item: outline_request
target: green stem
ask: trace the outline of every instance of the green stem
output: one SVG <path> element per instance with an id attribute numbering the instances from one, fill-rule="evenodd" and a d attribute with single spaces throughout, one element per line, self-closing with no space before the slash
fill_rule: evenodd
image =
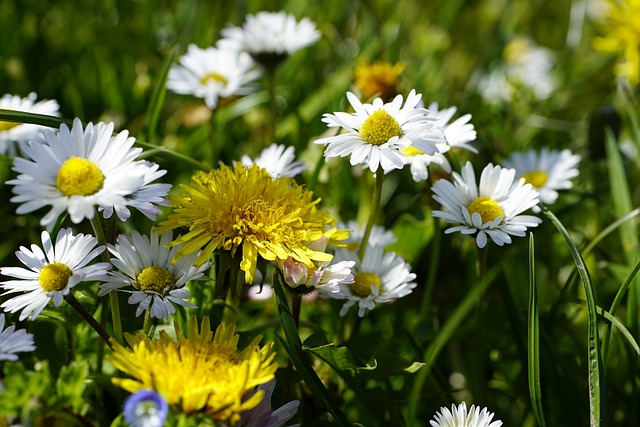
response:
<path id="1" fill-rule="evenodd" d="M 278 117 L 275 83 L 276 77 L 276 67 L 265 67 L 265 76 L 267 88 L 269 96 L 269 107 L 270 115 L 268 120 L 267 133 L 268 143 L 276 143 L 276 125 Z"/>
<path id="2" fill-rule="evenodd" d="M 376 178 L 374 192 L 372 198 L 370 214 L 365 230 L 358 254 L 361 261 L 363 261 L 366 250 L 370 234 L 377 217 L 380 206 L 381 196 L 384 179 L 384 172 L 380 166 L 376 173 Z"/>
<path id="3" fill-rule="evenodd" d="M 151 319 L 151 318 L 150 314 L 151 310 L 149 306 L 145 311 L 144 317 L 143 328 L 143 334 L 148 335 L 150 330 L 153 323 Z"/>
<path id="4" fill-rule="evenodd" d="M 67 303 L 86 320 L 89 324 L 99 335 L 106 343 L 110 348 L 112 348 L 110 340 L 112 339 L 106 331 L 75 297 L 71 292 L 64 297 L 64 298 Z"/>
<path id="5" fill-rule="evenodd" d="M 109 292 L 109 300 L 111 309 L 114 333 L 114 339 L 119 343 L 123 343 L 123 336 L 121 320 L 117 292 Z M 107 244 L 106 237 L 100 219 L 98 212 L 96 212 L 90 221 L 99 244 L 106 246 Z M 104 262 L 110 262 L 108 250 L 103 251 L 101 256 Z"/>

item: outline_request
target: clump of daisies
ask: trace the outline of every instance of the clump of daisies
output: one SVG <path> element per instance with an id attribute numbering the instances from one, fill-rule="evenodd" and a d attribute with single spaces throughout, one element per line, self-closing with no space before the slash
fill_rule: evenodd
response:
<path id="1" fill-rule="evenodd" d="M 446 234 L 455 232 L 475 236 L 478 248 L 485 247 L 489 238 L 499 246 L 512 243 L 511 236 L 524 237 L 527 227 L 535 227 L 542 222 L 539 217 L 521 214 L 539 203 L 539 194 L 531 184 L 527 184 L 523 178 L 516 179 L 516 170 L 488 164 L 482 171 L 479 183 L 477 185 L 474 169 L 471 163 L 467 161 L 460 174 L 453 172 L 453 182 L 443 179 L 436 181 L 432 188 L 434 194 L 433 198 L 442 205 L 443 210 L 433 210 L 432 216 L 442 218 L 444 222 L 453 226 L 445 230 Z"/>

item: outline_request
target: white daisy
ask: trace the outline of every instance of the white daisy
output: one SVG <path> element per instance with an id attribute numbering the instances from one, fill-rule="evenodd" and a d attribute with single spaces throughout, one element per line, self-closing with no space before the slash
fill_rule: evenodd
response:
<path id="1" fill-rule="evenodd" d="M 347 246 L 348 250 L 354 252 L 358 250 L 364 236 L 365 229 L 358 224 L 354 219 L 345 224 L 339 223 L 337 227 L 339 229 L 345 229 L 349 230 L 349 237 L 343 241 Z M 382 226 L 374 225 L 371 230 L 368 241 L 368 245 L 373 246 L 380 246 L 384 248 L 389 245 L 396 243 L 397 239 L 391 230 L 388 230 Z"/>
<path id="2" fill-rule="evenodd" d="M 391 103 L 385 103 L 379 98 L 374 99 L 373 104 L 362 104 L 354 94 L 348 92 L 347 97 L 355 112 L 351 114 L 343 112 L 337 112 L 333 114 L 324 114 L 323 121 L 330 127 L 340 127 L 346 130 L 345 134 L 318 139 L 313 143 L 327 145 L 324 158 L 351 156 L 350 161 L 351 165 L 364 164 L 374 173 L 380 167 L 386 172 L 404 167 L 408 160 L 402 149 L 411 146 L 426 154 L 433 154 L 439 151 L 436 144 L 445 141 L 441 130 L 434 127 L 438 120 L 426 110 L 417 106 L 422 96 L 412 89 L 403 107 L 403 97 L 399 94 Z"/>
<path id="3" fill-rule="evenodd" d="M 464 401 L 456 407 L 453 403 L 450 411 L 447 407 L 442 407 L 430 422 L 431 427 L 498 427 L 502 426 L 502 421 L 492 421 L 494 413 L 488 412 L 487 408 L 483 408 L 473 405 L 467 411 L 466 403 Z"/>
<path id="4" fill-rule="evenodd" d="M 4 313 L 0 313 L 0 361 L 8 360 L 9 361 L 14 361 L 18 360 L 17 352 L 30 352 L 35 350 L 34 339 L 32 334 L 27 333 L 25 329 L 15 330 L 14 324 L 5 329 L 5 317 Z"/>
<path id="5" fill-rule="evenodd" d="M 45 127 L 37 125 L 0 121 L 0 153 L 12 156 L 16 155 L 16 150 L 15 143 L 22 144 L 32 139 L 36 139 Z M 6 94 L 0 99 L 0 109 L 33 113 L 54 116 L 60 116 L 59 105 L 55 100 L 43 100 L 36 102 L 37 94 L 32 92 L 25 98 L 16 95 Z"/>
<path id="6" fill-rule="evenodd" d="M 211 109 L 215 109 L 220 98 L 226 98 L 238 95 L 244 95 L 254 90 L 247 84 L 257 78 L 260 74 L 251 58 L 248 54 L 228 49 L 220 49 L 213 47 L 202 49 L 192 43 L 188 48 L 186 54 L 180 57 L 179 64 L 173 64 L 168 74 L 167 88 L 176 94 L 191 95 L 204 99 L 207 106 Z"/>
<path id="7" fill-rule="evenodd" d="M 103 210 L 105 218 L 109 218 L 114 211 L 120 220 L 124 221 L 130 217 L 129 205 L 153 219 L 158 211 L 150 208 L 149 204 L 166 196 L 169 186 L 148 186 L 149 181 L 163 174 L 147 161 L 135 161 L 142 149 L 133 147 L 135 138 L 129 137 L 126 130 L 112 137 L 114 125 L 102 123 L 95 125 L 89 123 L 84 130 L 81 121 L 76 119 L 71 130 L 63 124 L 58 132 L 44 131 L 44 142 L 25 145 L 23 149 L 26 158 L 15 157 L 13 170 L 18 173 L 17 178 L 6 183 L 14 185 L 12 202 L 22 204 L 15 210 L 19 214 L 26 214 L 49 205 L 52 209 L 40 220 L 41 225 L 52 226 L 62 213 L 68 212 L 73 223 L 78 223 L 87 218 L 93 218 L 96 208 Z"/>
<path id="8" fill-rule="evenodd" d="M 295 161 L 295 149 L 293 146 L 287 147 L 284 145 L 272 144 L 261 152 L 259 157 L 253 160 L 245 154 L 241 159 L 242 164 L 248 167 L 252 166 L 254 163 L 263 168 L 274 178 L 285 177 L 294 177 L 309 167 L 301 161 Z"/>
<path id="9" fill-rule="evenodd" d="M 277 260 L 276 264 L 283 274 L 285 282 L 292 288 L 304 293 L 308 293 L 315 290 L 331 293 L 335 293 L 340 291 L 340 284 L 349 284 L 354 282 L 354 277 L 352 272 L 355 262 L 350 260 L 338 261 L 334 259 L 331 261 L 315 261 L 312 268 L 303 263 L 295 260 L 290 257 L 285 260 Z M 321 252 L 325 252 L 328 242 L 328 237 L 322 236 L 321 238 L 306 245 L 315 251 Z"/>
<path id="10" fill-rule="evenodd" d="M 100 287 L 98 295 L 102 296 L 114 291 L 120 291 L 130 293 L 129 304 L 138 304 L 136 311 L 136 316 L 140 316 L 146 309 L 150 307 L 150 316 L 160 319 L 166 319 L 176 311 L 173 303 L 189 308 L 197 308 L 186 300 L 191 297 L 185 286 L 187 282 L 193 280 L 200 280 L 204 278 L 204 272 L 212 264 L 208 262 L 196 267 L 193 264 L 199 252 L 182 257 L 174 263 L 172 262 L 176 254 L 180 249 L 180 245 L 169 248 L 166 246 L 173 240 L 172 231 L 167 231 L 160 235 L 152 231 L 150 236 L 143 236 L 135 230 L 128 235 L 119 235 L 115 245 L 108 245 L 108 249 L 114 257 L 110 262 L 120 271 L 111 271 L 105 281 Z"/>
<path id="11" fill-rule="evenodd" d="M 557 200 L 558 194 L 557 190 L 571 189 L 573 185 L 571 180 L 579 175 L 579 171 L 577 167 L 581 159 L 579 155 L 573 154 L 570 150 L 566 149 L 560 151 L 554 150 L 550 150 L 545 147 L 539 152 L 532 150 L 525 152 L 519 152 L 513 153 L 509 159 L 504 162 L 505 166 L 515 169 L 517 177 L 522 177 L 538 191 L 540 201 L 546 204 L 552 204 Z"/>
<path id="12" fill-rule="evenodd" d="M 436 210 L 432 213 L 434 217 L 442 218 L 444 222 L 457 225 L 444 231 L 448 234 L 458 231 L 464 234 L 475 235 L 478 247 L 483 248 L 487 242 L 487 235 L 499 246 L 512 242 L 510 235 L 524 237 L 527 227 L 535 227 L 542 222 L 536 216 L 519 215 L 539 203 L 538 194 L 530 184 L 525 184 L 524 179 L 515 180 L 515 170 L 489 164 L 482 171 L 479 186 L 477 186 L 473 166 L 469 161 L 462 169 L 461 174 L 453 173 L 454 183 L 444 179 L 439 180 L 432 186 L 433 198 L 441 204 L 445 210 Z"/>
<path id="13" fill-rule="evenodd" d="M 41 233 L 42 249 L 33 243 L 30 250 L 25 247 L 16 252 L 16 257 L 28 268 L 16 267 L 6 267 L 0 268 L 0 274 L 18 279 L 0 282 L 0 286 L 4 291 L 3 296 L 18 293 L 24 294 L 6 300 L 1 306 L 5 311 L 14 312 L 22 310 L 19 319 L 23 320 L 28 317 L 34 321 L 52 299 L 55 307 L 60 306 L 64 297 L 68 294 L 73 287 L 82 282 L 104 280 L 111 265 L 104 262 L 88 265 L 94 258 L 104 251 L 104 246 L 96 247 L 98 243 L 96 238 L 90 235 L 81 234 L 73 235 L 72 228 L 60 229 L 54 244 L 47 230 Z"/>
<path id="14" fill-rule="evenodd" d="M 450 164 L 444 154 L 452 148 L 460 148 L 468 150 L 474 153 L 478 153 L 477 149 L 467 143 L 476 139 L 477 134 L 473 125 L 469 122 L 471 118 L 470 114 L 463 115 L 450 124 L 449 122 L 457 110 L 456 106 L 440 110 L 438 103 L 432 102 L 428 108 L 429 112 L 435 116 L 438 120 L 435 126 L 441 129 L 447 141 L 436 143 L 439 152 L 432 155 L 426 154 L 412 146 L 402 149 L 403 154 L 407 155 L 407 160 L 410 166 L 412 177 L 416 182 L 425 181 L 428 177 L 428 167 L 432 164 L 438 164 L 446 173 L 451 173 L 452 169 Z"/>
<path id="15" fill-rule="evenodd" d="M 457 111 L 457 107 L 453 106 L 445 109 L 440 109 L 437 102 L 432 102 L 428 108 L 429 112 L 435 116 L 438 120 L 437 126 L 442 128 L 447 144 L 451 147 L 465 149 L 477 154 L 479 150 L 468 144 L 476 139 L 477 135 L 473 124 L 469 123 L 472 117 L 470 114 L 466 114 L 449 123 L 452 118 Z"/>
<path id="16" fill-rule="evenodd" d="M 297 51 L 314 43 L 320 39 L 320 35 L 314 23 L 307 18 L 297 22 L 294 16 L 283 12 L 269 12 L 263 11 L 253 15 L 247 15 L 246 21 L 242 27 L 229 26 L 221 31 L 222 38 L 218 43 L 219 47 L 234 49 L 249 53 L 255 61 L 268 67 L 274 66 Z"/>
<path id="17" fill-rule="evenodd" d="M 416 275 L 410 272 L 410 265 L 393 252 L 383 252 L 383 247 L 368 245 L 363 260 L 360 261 L 356 252 L 341 248 L 336 251 L 336 260 L 346 260 L 355 262 L 354 271 L 354 282 L 350 284 L 340 284 L 339 292 L 334 293 L 320 292 L 320 296 L 346 300 L 340 311 L 340 316 L 344 316 L 352 306 L 358 305 L 358 317 L 363 317 L 367 310 L 373 310 L 377 303 L 386 303 L 410 294 L 416 286 L 415 279 Z"/>

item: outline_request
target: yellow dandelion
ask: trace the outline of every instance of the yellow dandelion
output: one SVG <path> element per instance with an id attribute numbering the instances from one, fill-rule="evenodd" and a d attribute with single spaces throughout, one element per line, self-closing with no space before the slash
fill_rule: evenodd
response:
<path id="1" fill-rule="evenodd" d="M 195 264 L 205 262 L 216 249 L 230 250 L 233 257 L 238 248 L 242 247 L 242 260 L 239 267 L 245 272 L 245 283 L 251 283 L 255 275 L 258 255 L 269 261 L 285 260 L 290 257 L 311 267 L 315 261 L 330 261 L 333 256 L 310 248 L 304 244 L 319 239 L 326 230 L 326 226 L 335 222 L 328 212 L 317 208 L 320 199 L 313 200 L 313 194 L 288 177 L 272 178 L 266 170 L 256 165 L 249 167 L 237 165 L 233 168 L 223 165 L 219 169 L 206 173 L 200 172 L 193 177 L 191 183 L 182 186 L 186 194 L 169 198 L 174 211 L 159 225 L 158 232 L 181 227 L 189 227 L 188 233 L 172 242 L 171 245 L 183 245 L 175 257 L 185 256 L 204 247 Z M 339 233 L 344 238 L 347 234 Z"/>
<path id="2" fill-rule="evenodd" d="M 594 47 L 599 50 L 606 52 L 611 52 L 616 53 L 622 56 L 621 60 L 616 66 L 614 70 L 618 76 L 627 78 L 632 85 L 637 85 L 640 81 L 640 0 L 608 0 L 608 13 L 606 22 L 603 23 L 602 30 L 605 36 L 594 40 Z"/>
<path id="3" fill-rule="evenodd" d="M 185 337 L 176 324 L 177 342 L 162 330 L 159 338 L 151 340 L 146 334 L 125 335 L 130 349 L 114 341 L 113 353 L 106 357 L 116 368 L 134 378 L 113 378 L 114 384 L 132 393 L 145 389 L 152 389 L 158 392 L 174 410 L 187 414 L 206 413 L 216 420 L 228 421 L 232 425 L 240 420 L 241 413 L 258 405 L 263 395 L 262 391 L 253 392 L 256 387 L 273 379 L 278 365 L 274 362 L 275 353 L 270 352 L 273 341 L 260 348 L 258 337 L 240 353 L 237 348 L 239 336 L 235 332 L 235 325 L 220 325 L 213 334 L 207 316 L 203 319 L 199 329 L 196 317 L 192 315 L 189 325 L 189 338 Z"/>
<path id="4" fill-rule="evenodd" d="M 403 71 L 405 67 L 401 62 L 394 65 L 387 62 L 378 62 L 370 64 L 363 60 L 354 72 L 354 85 L 360 92 L 364 100 L 369 99 L 375 96 L 380 98 L 386 102 L 391 101 L 398 93 L 397 87 L 400 75 Z"/>

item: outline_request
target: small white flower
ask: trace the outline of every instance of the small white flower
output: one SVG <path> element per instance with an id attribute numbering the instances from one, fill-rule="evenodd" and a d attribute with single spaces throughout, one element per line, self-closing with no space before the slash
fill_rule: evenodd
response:
<path id="1" fill-rule="evenodd" d="M 530 184 L 540 193 L 539 197 L 540 201 L 546 204 L 552 204 L 557 200 L 558 194 L 557 190 L 571 189 L 573 185 L 571 180 L 579 175 L 579 171 L 577 166 L 581 159 L 579 155 L 572 154 L 571 150 L 565 149 L 560 151 L 554 150 L 550 150 L 545 147 L 539 152 L 532 150 L 525 152 L 519 152 L 513 153 L 509 159 L 504 162 L 505 166 L 515 169 L 518 177 L 524 178 L 526 182 Z"/>
<path id="2" fill-rule="evenodd" d="M 191 43 L 188 47 L 186 54 L 180 57 L 179 64 L 173 64 L 168 74 L 167 88 L 176 94 L 191 95 L 204 99 L 207 106 L 211 109 L 215 109 L 220 98 L 226 98 L 238 95 L 244 95 L 254 90 L 247 84 L 257 78 L 260 74 L 251 58 L 248 54 L 228 49 L 220 49 L 213 47 L 202 49 Z"/>
<path id="3" fill-rule="evenodd" d="M 490 73 L 476 78 L 478 91 L 487 101 L 494 103 L 511 101 L 520 97 L 523 90 L 528 93 L 536 99 L 546 99 L 552 94 L 558 84 L 552 73 L 554 62 L 554 58 L 548 50 L 538 46 L 531 40 L 524 38 L 516 38 L 507 44 L 503 52 L 504 63 L 494 69 Z"/>
<path id="4" fill-rule="evenodd" d="M 488 235 L 499 247 L 512 242 L 510 235 L 524 237 L 527 227 L 535 227 L 542 222 L 536 216 L 519 215 L 539 203 L 538 194 L 530 184 L 525 184 L 524 179 L 515 180 L 515 170 L 489 164 L 483 169 L 478 187 L 472 163 L 468 162 L 462 169 L 461 174 L 453 173 L 454 183 L 444 179 L 437 180 L 432 189 L 434 194 L 433 198 L 442 205 L 445 210 L 436 210 L 432 213 L 434 217 L 442 218 L 444 222 L 457 225 L 444 231 L 448 234 L 458 231 L 468 235 L 476 235 L 476 244 L 482 249 L 486 244 Z"/>
<path id="5" fill-rule="evenodd" d="M 487 408 L 482 408 L 472 405 L 467 412 L 466 402 L 462 402 L 459 406 L 452 404 L 451 411 L 443 406 L 430 422 L 431 427 L 502 427 L 502 421 L 492 421 L 494 413 L 488 412 Z"/>
<path id="6" fill-rule="evenodd" d="M 32 139 L 37 139 L 42 131 L 45 127 L 37 125 L 0 121 L 0 153 L 15 156 L 16 152 L 15 142 L 21 145 Z M 6 94 L 0 99 L 0 109 L 33 113 L 54 116 L 60 116 L 59 107 L 58 103 L 54 100 L 43 100 L 36 102 L 37 97 L 36 93 L 32 92 L 25 98 L 16 95 Z"/>
<path id="7" fill-rule="evenodd" d="M 119 291 L 131 294 L 128 301 L 132 305 L 137 303 L 136 316 L 140 316 L 150 306 L 150 316 L 160 319 L 166 319 L 176 311 L 174 304 L 196 309 L 195 305 L 186 301 L 191 296 L 185 286 L 188 281 L 203 279 L 205 270 L 212 264 L 208 262 L 196 267 L 192 264 L 199 254 L 198 252 L 182 257 L 173 264 L 172 261 L 182 245 L 169 248 L 165 247 L 172 241 L 172 231 L 167 231 L 160 235 L 152 231 L 150 236 L 143 236 L 136 231 L 128 235 L 119 235 L 115 245 L 108 245 L 109 250 L 114 257 L 111 262 L 119 271 L 111 271 L 100 288 L 98 295 L 102 296 L 113 291 Z"/>
<path id="8" fill-rule="evenodd" d="M 374 173 L 380 167 L 386 172 L 403 167 L 407 162 L 407 157 L 401 150 L 411 146 L 426 154 L 433 155 L 439 151 L 436 144 L 445 141 L 442 131 L 434 126 L 437 122 L 437 118 L 424 109 L 417 106 L 422 96 L 412 89 L 403 106 L 403 97 L 399 94 L 391 103 L 385 103 L 379 98 L 374 99 L 373 104 L 362 104 L 354 94 L 347 92 L 347 98 L 356 112 L 352 114 L 341 112 L 323 115 L 323 121 L 330 127 L 340 127 L 348 132 L 335 136 L 318 139 L 313 143 L 327 145 L 324 158 L 343 157 L 350 156 L 351 165 L 364 164 Z"/>
<path id="9" fill-rule="evenodd" d="M 46 230 L 41 233 L 42 249 L 33 243 L 30 250 L 22 246 L 15 256 L 28 268 L 16 267 L 6 267 L 0 268 L 0 274 L 18 279 L 0 282 L 0 286 L 5 292 L 1 295 L 5 296 L 15 293 L 23 293 L 5 301 L 1 306 L 5 311 L 14 312 L 22 310 L 19 319 L 23 320 L 30 316 L 30 320 L 35 320 L 40 313 L 52 299 L 56 307 L 60 306 L 64 297 L 80 282 L 104 280 L 111 265 L 105 262 L 88 265 L 94 258 L 104 251 L 104 246 L 97 247 L 97 239 L 90 235 L 81 234 L 73 235 L 71 228 L 60 230 L 54 243 Z"/>
<path id="10" fill-rule="evenodd" d="M 22 148 L 26 158 L 15 157 L 13 170 L 18 173 L 17 178 L 6 182 L 14 186 L 12 202 L 22 204 L 15 210 L 19 214 L 26 214 L 46 206 L 51 206 L 51 210 L 41 218 L 40 225 L 51 227 L 63 212 L 68 212 L 73 223 L 78 223 L 87 218 L 93 218 L 96 208 L 103 210 L 106 219 L 114 212 L 123 222 L 130 217 L 129 206 L 140 210 L 153 220 L 159 211 L 148 207 L 152 201 L 162 200 L 170 188 L 165 185 L 148 185 L 150 181 L 165 173 L 146 161 L 135 161 L 143 149 L 133 147 L 135 139 L 125 131 L 113 136 L 114 125 L 102 123 L 95 125 L 89 123 L 84 130 L 81 121 L 76 119 L 71 130 L 63 124 L 58 132 L 44 131 L 44 143 L 30 142 Z M 167 204 L 163 201 L 158 204 Z"/>
<path id="11" fill-rule="evenodd" d="M 334 293 L 320 292 L 321 297 L 347 300 L 340 311 L 340 316 L 344 316 L 352 306 L 358 305 L 358 317 L 363 317 L 367 310 L 373 310 L 377 303 L 386 303 L 410 294 L 417 284 L 413 281 L 417 276 L 410 271 L 410 265 L 394 252 L 384 252 L 382 246 L 374 246 L 368 245 L 363 260 L 359 260 L 357 253 L 343 248 L 336 249 L 336 260 L 345 260 L 354 262 L 354 282 L 349 284 L 341 283 L 339 291 Z"/>
<path id="12" fill-rule="evenodd" d="M 4 313 L 0 313 L 0 361 L 6 360 L 10 361 L 14 361 L 18 360 L 17 352 L 30 352 L 35 350 L 34 339 L 32 334 L 27 333 L 25 329 L 15 330 L 14 324 L 5 329 L 5 317 Z"/>
<path id="13" fill-rule="evenodd" d="M 223 38 L 217 43 L 220 47 L 240 50 L 251 54 L 257 62 L 262 63 L 263 56 L 277 56 L 281 60 L 297 51 L 314 43 L 320 38 L 320 34 L 317 30 L 315 24 L 306 17 L 297 22 L 294 16 L 283 12 L 269 12 L 263 11 L 253 15 L 247 15 L 246 21 L 242 27 L 229 26 L 221 31 Z"/>
<path id="14" fill-rule="evenodd" d="M 263 168 L 274 178 L 284 177 L 294 177 L 308 168 L 302 161 L 295 161 L 295 149 L 293 146 L 287 147 L 284 145 L 273 144 L 263 150 L 258 158 L 254 161 L 248 156 L 244 155 L 241 159 L 242 164 L 248 167 L 252 166 L 254 163 Z"/>

